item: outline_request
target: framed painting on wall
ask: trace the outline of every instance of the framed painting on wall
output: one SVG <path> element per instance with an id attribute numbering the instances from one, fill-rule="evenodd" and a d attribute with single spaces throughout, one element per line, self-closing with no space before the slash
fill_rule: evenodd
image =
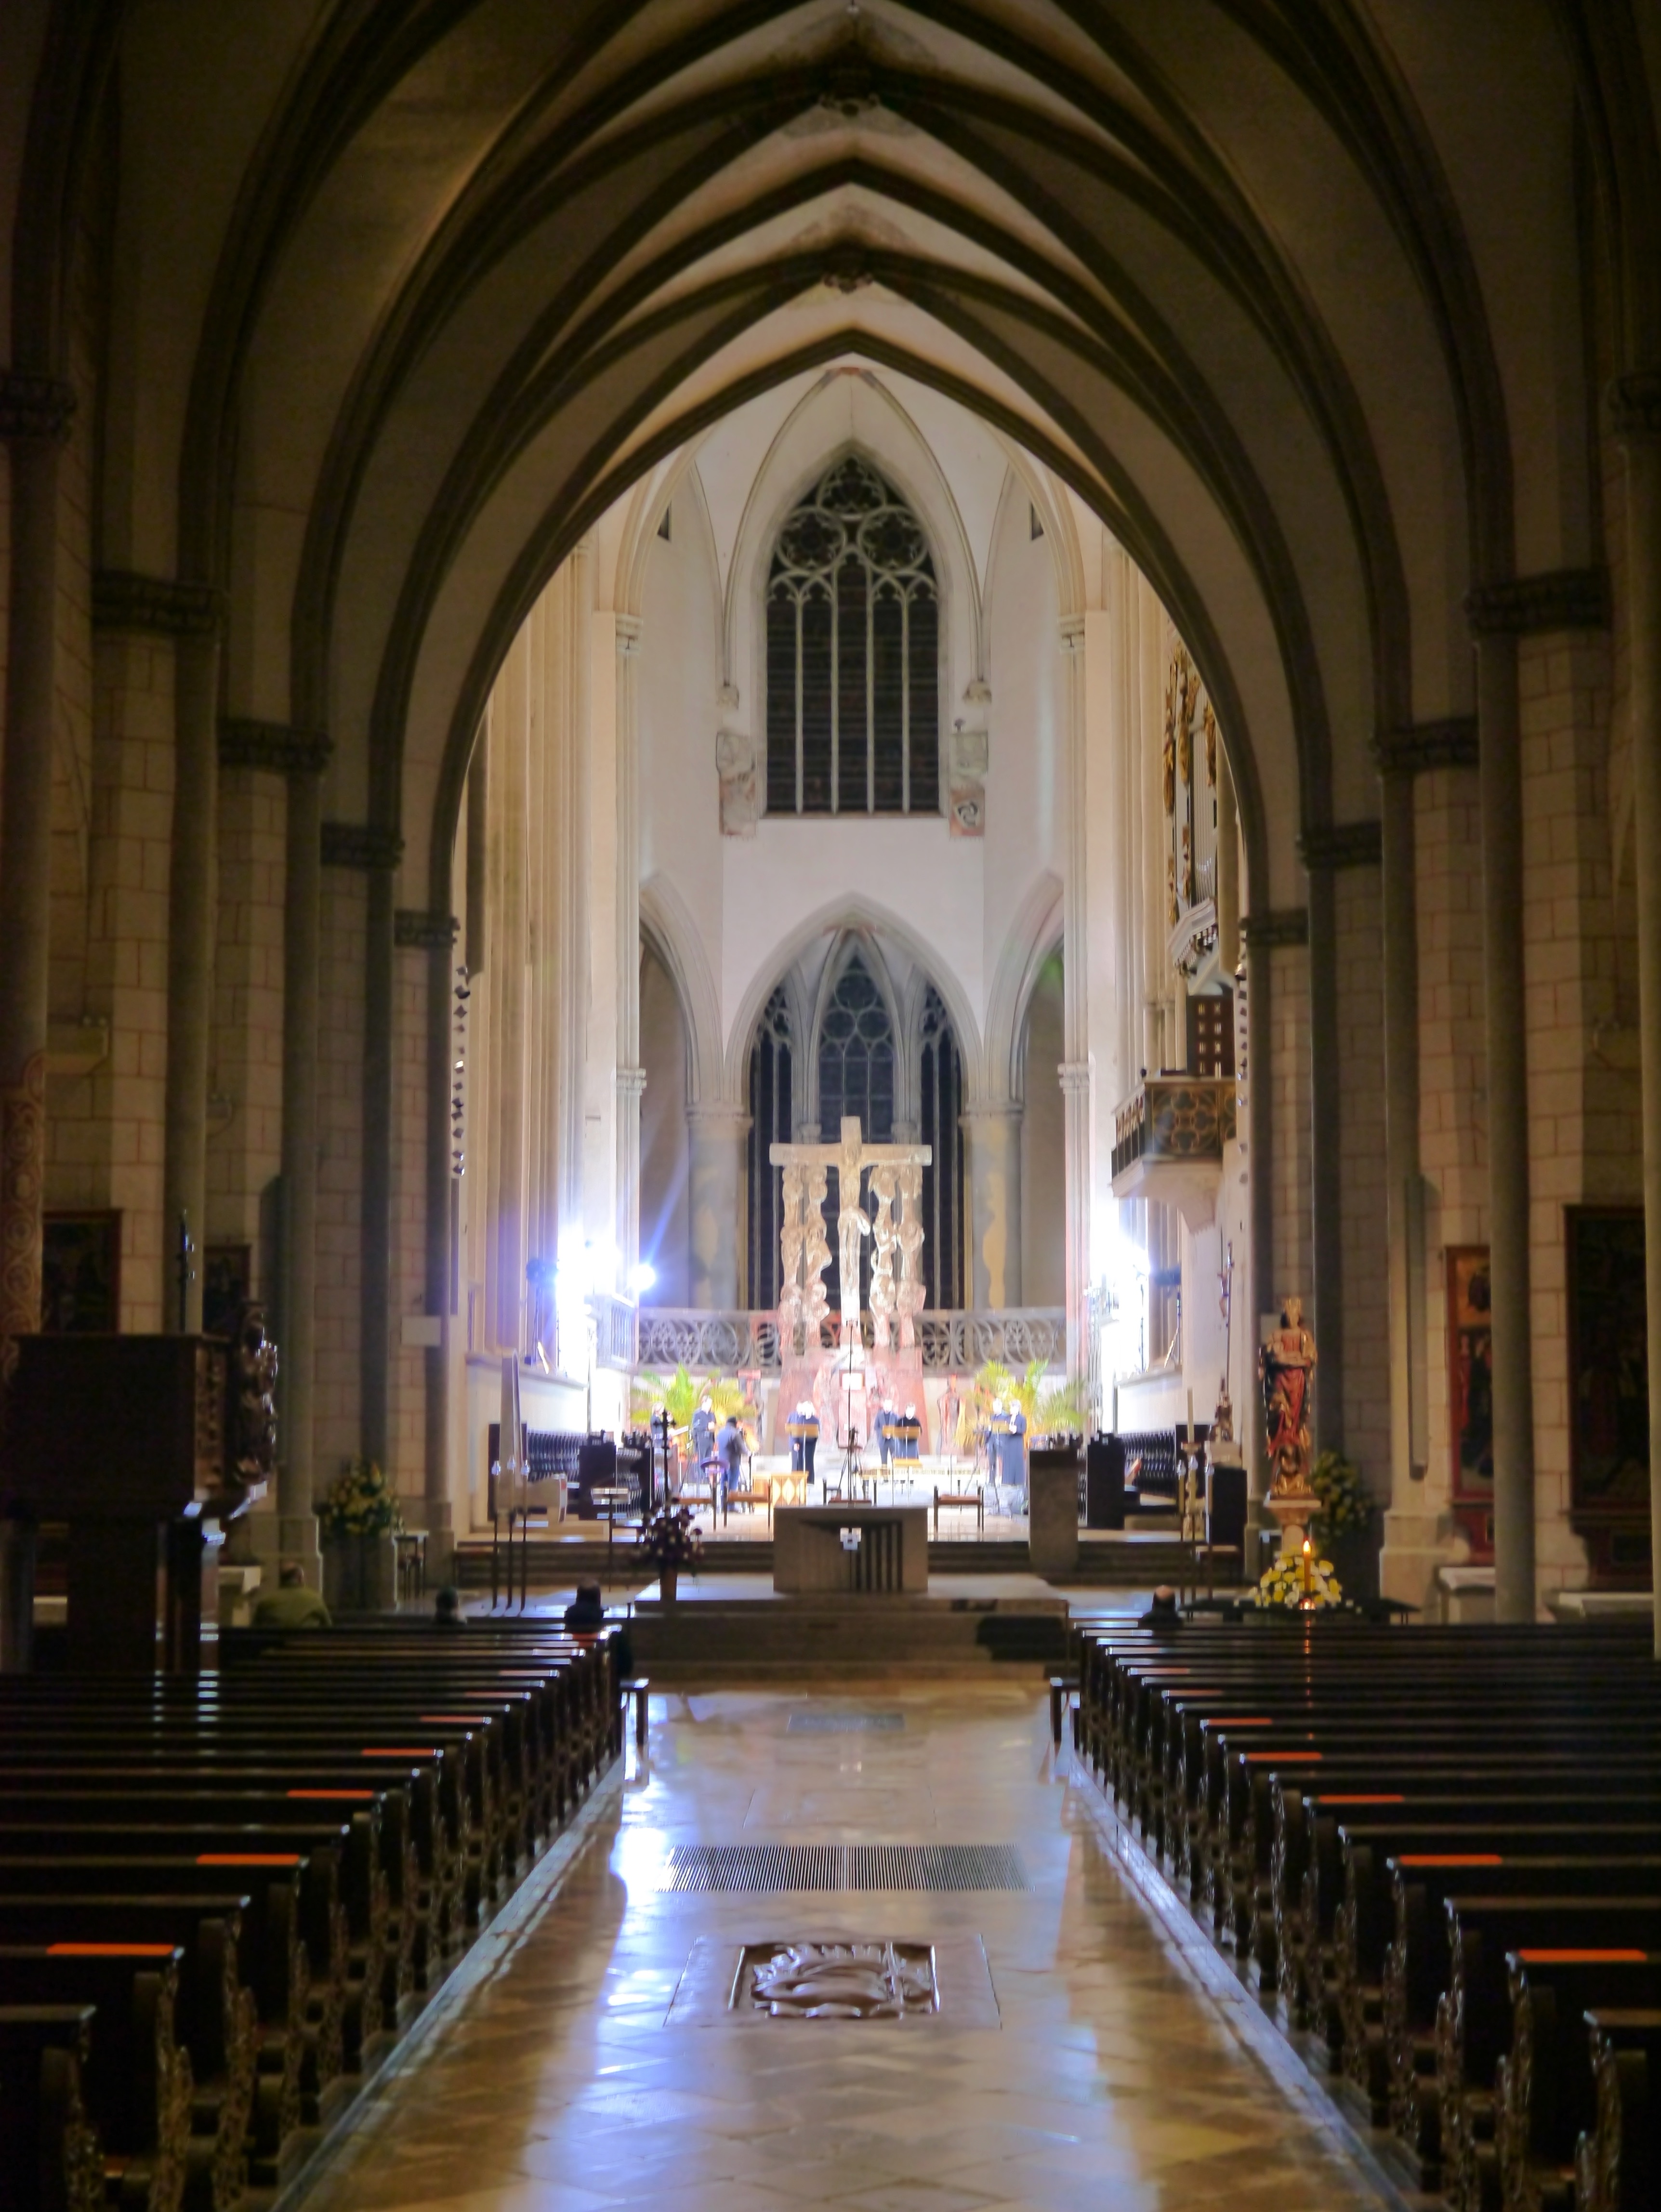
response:
<path id="1" fill-rule="evenodd" d="M 203 1257 L 203 1333 L 228 1339 L 234 1333 L 241 1307 L 251 1293 L 251 1245 L 249 1244 L 208 1243 Z"/>
<path id="2" fill-rule="evenodd" d="M 44 1215 L 41 1330 L 52 1334 L 118 1333 L 119 1327 L 120 1213 L 117 1209 L 81 1212 L 48 1212 Z"/>
<path id="3" fill-rule="evenodd" d="M 1488 1249 L 1483 1245 L 1447 1249 L 1447 1316 L 1452 1504 L 1455 1518 L 1469 1540 L 1473 1560 L 1488 1561 L 1493 1556 L 1493 1411 L 1491 1297 Z"/>
<path id="4" fill-rule="evenodd" d="M 1644 1218 L 1641 1206 L 1575 1206 L 1565 1210 L 1568 1299 L 1571 1519 L 1591 1547 L 1594 1576 L 1600 1583 L 1648 1578 L 1650 1418 L 1647 1370 Z"/>

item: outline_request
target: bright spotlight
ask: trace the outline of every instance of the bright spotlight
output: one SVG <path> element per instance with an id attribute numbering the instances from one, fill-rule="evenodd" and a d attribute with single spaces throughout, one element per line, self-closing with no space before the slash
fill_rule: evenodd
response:
<path id="1" fill-rule="evenodd" d="M 630 1272 L 630 1288 L 636 1298 L 654 1286 L 657 1279 L 655 1268 L 648 1262 L 643 1261 L 634 1264 Z"/>

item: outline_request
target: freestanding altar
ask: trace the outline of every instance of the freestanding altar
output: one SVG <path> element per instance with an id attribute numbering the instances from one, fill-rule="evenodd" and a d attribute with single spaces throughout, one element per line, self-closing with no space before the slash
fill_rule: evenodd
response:
<path id="1" fill-rule="evenodd" d="M 774 1515 L 774 1589 L 782 1595 L 804 1595 L 922 1594 L 928 1589 L 927 1506 L 829 1505 L 778 1507 Z"/>

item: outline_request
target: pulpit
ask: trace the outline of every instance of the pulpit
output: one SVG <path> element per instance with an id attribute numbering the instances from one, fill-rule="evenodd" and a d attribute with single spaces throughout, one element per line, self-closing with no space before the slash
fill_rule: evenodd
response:
<path id="1" fill-rule="evenodd" d="M 196 1335 L 37 1335 L 18 1338 L 19 1361 L 7 1401 L 1 1486 L 8 1512 L 31 1521 L 69 1523 L 68 1613 L 70 1664 L 76 1670 L 151 1673 L 157 1664 L 158 1626 L 165 1668 L 190 1674 L 199 1668 L 203 1562 L 211 1527 L 222 1528 L 263 1494 L 274 1468 L 275 1421 L 271 1396 L 277 1361 L 256 1309 L 248 1309 L 236 1342 Z"/>

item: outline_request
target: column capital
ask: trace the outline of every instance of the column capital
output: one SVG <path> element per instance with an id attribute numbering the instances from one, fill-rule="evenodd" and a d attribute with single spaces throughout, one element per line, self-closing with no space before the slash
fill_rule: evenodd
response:
<path id="1" fill-rule="evenodd" d="M 1382 860 L 1382 825 L 1374 818 L 1306 830 L 1299 836 L 1299 850 L 1306 871 L 1311 873 L 1361 866 L 1379 866 Z"/>
<path id="2" fill-rule="evenodd" d="M 393 940 L 396 946 L 405 949 L 451 951 L 455 942 L 459 927 L 456 917 L 445 913 L 417 909 L 398 909 L 394 913 Z"/>
<path id="3" fill-rule="evenodd" d="M 321 731 L 305 731 L 281 724 L 247 718 L 221 717 L 218 733 L 218 756 L 221 768 L 252 769 L 285 775 L 321 775 L 332 754 L 332 741 Z"/>
<path id="4" fill-rule="evenodd" d="M 1307 946 L 1309 939 L 1308 912 L 1305 908 L 1267 910 L 1260 915 L 1242 915 L 1239 927 L 1242 940 L 1250 951 Z"/>
<path id="5" fill-rule="evenodd" d="M 716 1135 L 747 1135 L 751 1124 L 751 1115 L 746 1109 L 727 1102 L 690 1104 L 685 1110 L 689 1129 L 695 1134 L 706 1132 Z"/>
<path id="6" fill-rule="evenodd" d="M 1464 608 L 1473 640 L 1505 636 L 1516 637 L 1577 629 L 1607 629 L 1611 621 L 1608 569 L 1598 566 L 1555 571 L 1475 585 L 1466 596 Z"/>
<path id="7" fill-rule="evenodd" d="M 0 369 L 0 441 L 20 442 L 27 440 L 60 444 L 67 441 L 78 401 L 73 386 L 54 376 Z"/>
<path id="8" fill-rule="evenodd" d="M 1024 1105 L 1013 1101 L 994 1103 L 984 1103 L 964 1106 L 958 1115 L 959 1126 L 965 1127 L 1019 1122 L 1024 1115 Z"/>
<path id="9" fill-rule="evenodd" d="M 1607 390 L 1612 431 L 1617 442 L 1627 445 L 1661 441 L 1661 369 L 1646 369 L 1630 373 L 1614 380 Z"/>
<path id="10" fill-rule="evenodd" d="M 365 870 L 396 870 L 403 857 L 404 842 L 399 833 L 372 825 L 326 820 L 321 826 L 321 856 L 324 866 Z"/>
<path id="11" fill-rule="evenodd" d="M 616 1089 L 618 1096 L 639 1097 L 648 1085 L 647 1072 L 643 1067 L 618 1066 L 615 1076 Z"/>
<path id="12" fill-rule="evenodd" d="M 1081 653 L 1084 648 L 1086 635 L 1086 617 L 1081 614 L 1074 614 L 1062 617 L 1059 624 L 1059 635 L 1062 651 L 1070 653 Z"/>
<path id="13" fill-rule="evenodd" d="M 219 635 L 224 612 L 223 594 L 212 586 L 150 576 L 130 571 L 98 570 L 92 579 L 92 623 L 95 630 L 135 632 L 183 638 L 213 639 Z"/>
<path id="14" fill-rule="evenodd" d="M 1475 715 L 1444 718 L 1377 732 L 1372 743 L 1375 757 L 1382 775 L 1413 775 L 1440 769 L 1476 767 L 1479 757 L 1478 726 Z"/>
<path id="15" fill-rule="evenodd" d="M 1061 1090 L 1065 1095 L 1086 1094 L 1091 1087 L 1094 1073 L 1092 1063 L 1087 1060 L 1059 1063 L 1057 1071 Z"/>
<path id="16" fill-rule="evenodd" d="M 642 618 L 632 614 L 619 612 L 614 617 L 618 653 L 624 657 L 631 657 L 638 653 L 643 631 Z"/>

